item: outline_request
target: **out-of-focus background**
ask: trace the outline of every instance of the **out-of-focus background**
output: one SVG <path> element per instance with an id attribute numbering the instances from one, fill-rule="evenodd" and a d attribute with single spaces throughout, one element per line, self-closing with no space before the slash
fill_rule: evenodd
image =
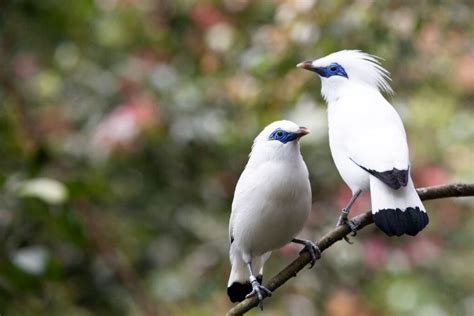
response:
<path id="1" fill-rule="evenodd" d="M 395 95 L 389 98 L 405 121 L 411 150 L 412 171 L 417 187 L 474 180 L 474 3 L 470 1 L 344 1 L 289 0 L 271 1 L 229 0 L 222 1 L 80 0 L 6 0 L 0 2 L 0 311 L 2 315 L 221 315 L 232 306 L 225 295 L 229 268 L 227 226 L 234 186 L 246 162 L 253 137 L 272 120 L 288 118 L 313 130 L 302 142 L 302 152 L 309 167 L 313 191 L 313 211 L 301 236 L 316 239 L 331 229 L 350 194 L 336 170 L 329 153 L 325 105 L 319 93 L 320 81 L 314 74 L 295 68 L 296 63 L 347 48 L 361 49 L 384 58 L 383 64 L 392 74 Z M 329 249 L 313 270 L 304 270 L 265 301 L 265 312 L 253 311 L 253 315 L 474 315 L 474 199 L 444 199 L 425 203 L 430 215 L 430 225 L 416 238 L 388 238 L 371 226 L 354 238 L 354 245 L 340 243 Z M 300 247 L 287 246 L 273 254 L 266 267 L 267 279 L 296 257 Z M 355 206 L 354 215 L 371 207 L 367 194 Z"/>

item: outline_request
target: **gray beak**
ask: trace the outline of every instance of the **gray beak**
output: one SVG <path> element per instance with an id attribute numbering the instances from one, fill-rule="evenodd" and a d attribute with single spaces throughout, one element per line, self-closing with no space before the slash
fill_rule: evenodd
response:
<path id="1" fill-rule="evenodd" d="M 299 62 L 296 67 L 312 71 L 314 71 L 314 68 L 312 64 L 312 61 L 304 61 L 300 63 Z"/>
<path id="2" fill-rule="evenodd" d="M 305 127 L 299 127 L 299 128 L 296 132 L 296 134 L 300 137 L 302 137 L 310 133 L 309 129 L 308 129 Z"/>

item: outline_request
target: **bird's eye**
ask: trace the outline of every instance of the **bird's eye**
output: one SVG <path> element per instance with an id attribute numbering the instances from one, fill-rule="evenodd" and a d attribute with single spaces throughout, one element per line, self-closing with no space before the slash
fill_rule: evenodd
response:
<path id="1" fill-rule="evenodd" d="M 276 135 L 279 137 L 282 137 L 283 136 L 283 132 L 280 130 L 281 131 L 277 131 Z"/>
<path id="2" fill-rule="evenodd" d="M 330 69 L 333 73 L 334 72 L 337 70 L 336 66 L 331 66 Z"/>

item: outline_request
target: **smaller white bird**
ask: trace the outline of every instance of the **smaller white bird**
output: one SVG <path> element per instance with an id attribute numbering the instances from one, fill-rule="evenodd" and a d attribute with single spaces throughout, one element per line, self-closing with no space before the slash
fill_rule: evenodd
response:
<path id="1" fill-rule="evenodd" d="M 271 123 L 255 138 L 248 162 L 236 185 L 229 225 L 230 250 L 229 254 L 232 267 L 228 283 L 228 296 L 232 302 L 241 301 L 253 295 L 257 295 L 260 305 L 264 296 L 271 296 L 271 292 L 262 285 L 263 265 L 270 255 L 272 250 L 278 249 L 289 242 L 303 244 L 312 257 L 311 268 L 320 256 L 320 250 L 313 242 L 294 238 L 302 229 L 311 209 L 311 190 L 307 169 L 300 152 L 299 139 L 309 133 L 308 129 L 301 127 L 291 121 L 283 120 Z"/>
<path id="2" fill-rule="evenodd" d="M 415 235 L 427 225 L 429 220 L 425 209 L 416 191 L 410 175 L 410 166 L 407 140 L 403 124 L 398 114 L 389 102 L 382 96 L 381 91 L 391 93 L 392 89 L 388 83 L 389 73 L 381 66 L 376 57 L 357 50 L 343 50 L 313 61 L 305 61 L 296 66 L 317 73 L 322 81 L 321 92 L 328 104 L 329 141 L 333 159 L 340 174 L 353 193 L 351 200 L 342 211 L 338 224 L 347 223 L 355 235 L 358 223 L 348 219 L 349 210 L 362 191 L 370 190 L 373 218 L 376 225 L 389 236 L 406 234 Z"/>

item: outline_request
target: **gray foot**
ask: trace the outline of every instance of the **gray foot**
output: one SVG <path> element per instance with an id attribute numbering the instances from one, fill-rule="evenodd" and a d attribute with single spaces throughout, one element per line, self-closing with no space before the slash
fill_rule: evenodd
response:
<path id="1" fill-rule="evenodd" d="M 262 303 L 263 299 L 265 296 L 270 297 L 272 296 L 272 292 L 262 285 L 255 279 L 251 281 L 252 289 L 252 290 L 248 295 L 247 293 L 246 298 L 248 298 L 254 295 L 256 295 L 258 299 L 259 303 L 260 309 L 263 310 L 263 306 Z"/>
<path id="2" fill-rule="evenodd" d="M 311 269 L 314 265 L 317 260 L 321 258 L 321 252 L 318 246 L 313 242 L 309 240 L 301 240 L 295 241 L 295 238 L 293 241 L 304 245 L 305 247 L 299 252 L 301 253 L 306 250 L 310 253 L 311 257 L 310 265 L 309 269 Z"/>
<path id="3" fill-rule="evenodd" d="M 336 226 L 340 226 L 346 224 L 350 229 L 352 233 L 351 234 L 352 236 L 356 236 L 357 232 L 357 229 L 359 225 L 356 221 L 348 219 L 348 211 L 345 209 L 343 209 L 336 225 Z M 351 244 L 353 244 L 352 243 L 348 237 L 346 236 L 345 235 L 344 240 L 347 242 Z"/>

